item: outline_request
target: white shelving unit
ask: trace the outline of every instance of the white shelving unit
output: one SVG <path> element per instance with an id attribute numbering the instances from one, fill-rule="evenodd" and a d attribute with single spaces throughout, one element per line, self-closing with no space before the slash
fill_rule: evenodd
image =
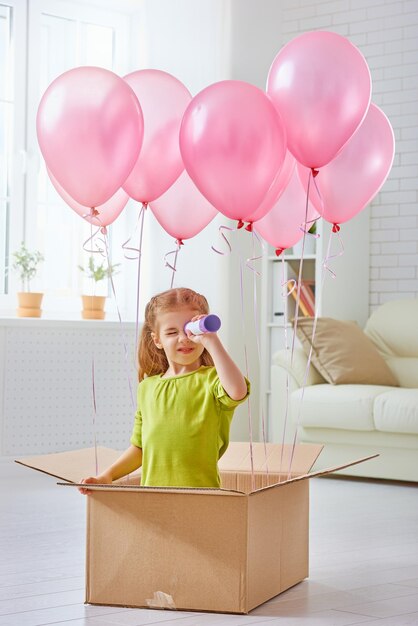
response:
<path id="1" fill-rule="evenodd" d="M 317 222 L 319 236 L 315 241 L 315 253 L 304 254 L 302 280 L 315 280 L 315 301 L 319 316 L 347 320 L 354 320 L 363 328 L 369 313 L 369 212 L 366 208 L 352 220 L 342 225 L 339 235 L 333 234 L 331 238 L 331 247 L 326 265 L 334 274 L 324 268 L 324 261 L 327 256 L 331 225 L 321 220 Z M 272 357 L 276 351 L 285 348 L 285 336 L 287 330 L 287 345 L 292 346 L 293 326 L 291 320 L 295 313 L 295 302 L 292 295 L 288 295 L 286 303 L 282 291 L 282 257 L 285 263 L 290 265 L 294 273 L 298 275 L 301 256 L 289 250 L 277 257 L 272 246 L 266 246 L 262 264 L 262 271 L 260 329 L 261 355 L 260 390 L 260 418 L 263 414 L 267 425 L 267 440 L 272 430 L 271 423 L 274 418 L 270 404 L 271 387 L 270 374 Z M 284 305 L 288 308 L 288 322 L 285 327 Z M 306 235 L 305 246 L 310 245 L 306 242 L 313 237 Z"/>

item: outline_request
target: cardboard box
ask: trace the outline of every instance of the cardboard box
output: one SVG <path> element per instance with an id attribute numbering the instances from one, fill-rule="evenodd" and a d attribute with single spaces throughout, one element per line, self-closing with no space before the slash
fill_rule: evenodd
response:
<path id="1" fill-rule="evenodd" d="M 86 559 L 86 602 L 91 604 L 239 613 L 246 613 L 307 577 L 308 573 L 309 500 L 309 478 L 341 469 L 348 465 L 308 473 L 322 449 L 320 445 L 305 444 L 296 446 L 292 461 L 292 476 L 287 476 L 292 447 L 272 444 L 253 443 L 253 468 L 248 443 L 231 443 L 220 464 L 223 489 L 148 488 L 139 486 L 140 477 L 131 476 L 112 485 L 92 487 L 92 494 L 88 496 Z M 61 484 L 74 487 L 83 477 L 94 474 L 95 458 L 94 449 L 89 449 L 23 459 L 17 462 L 67 481 Z M 118 457 L 120 452 L 98 447 L 99 470 L 104 469 Z M 347 464 L 352 465 L 366 459 Z"/>

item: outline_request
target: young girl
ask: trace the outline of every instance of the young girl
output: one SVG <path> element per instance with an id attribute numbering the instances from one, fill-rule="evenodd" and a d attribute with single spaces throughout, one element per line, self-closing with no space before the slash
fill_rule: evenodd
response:
<path id="1" fill-rule="evenodd" d="M 194 335 L 184 329 L 187 322 L 196 320 L 209 314 L 209 307 L 206 298 L 190 289 L 175 288 L 154 296 L 147 305 L 139 346 L 139 383 L 137 395 L 138 403 L 130 446 L 112 466 L 98 476 L 85 478 L 82 483 L 108 484 L 142 467 L 141 486 L 221 487 L 217 463 L 228 447 L 230 426 L 235 408 L 248 397 L 250 385 L 226 351 L 216 333 Z M 80 488 L 81 493 L 88 494 L 88 488 Z"/>

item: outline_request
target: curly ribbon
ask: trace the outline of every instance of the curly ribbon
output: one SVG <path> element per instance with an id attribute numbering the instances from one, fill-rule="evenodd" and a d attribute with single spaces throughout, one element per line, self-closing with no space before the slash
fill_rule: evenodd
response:
<path id="1" fill-rule="evenodd" d="M 126 259 L 131 260 L 137 260 L 141 255 L 142 242 L 143 232 L 144 214 L 148 206 L 148 202 L 142 202 L 140 210 L 138 216 L 137 222 L 135 226 L 132 234 L 122 245 L 122 249 L 136 253 L 134 256 L 130 256 L 124 255 Z M 131 246 L 127 245 L 132 241 L 133 237 L 137 230 L 140 223 L 140 228 L 139 247 Z"/>
<path id="2" fill-rule="evenodd" d="M 169 252 L 164 256 L 165 266 L 166 267 L 170 268 L 172 270 L 172 274 L 170 287 L 172 290 L 174 283 L 174 279 L 175 273 L 177 270 L 176 266 L 177 264 L 177 259 L 179 251 L 184 244 L 184 242 L 180 239 L 176 239 L 175 242 L 177 246 L 178 247 L 174 250 Z M 175 254 L 173 266 L 167 261 L 167 257 L 174 254 L 174 256 Z"/>
<path id="3" fill-rule="evenodd" d="M 229 232 L 234 232 L 240 228 L 242 227 L 238 225 L 235 229 L 227 226 L 221 225 L 218 230 L 219 234 L 227 244 L 229 251 L 225 253 L 217 249 L 213 246 L 211 246 L 211 249 L 218 254 L 222 255 L 229 254 L 232 252 L 232 247 L 229 241 L 223 231 L 226 230 L 231 231 Z"/>
<path id="4" fill-rule="evenodd" d="M 244 340 L 244 347 L 245 369 L 247 379 L 249 379 L 249 373 L 248 358 L 247 347 L 245 339 L 246 335 L 244 309 L 244 297 L 243 274 L 243 265 L 241 257 L 240 260 L 240 292 L 241 310 L 242 328 Z M 256 490 L 255 489 L 254 461 L 253 456 L 253 439 L 252 416 L 250 400 L 247 400 L 248 412 L 249 440 L 250 450 L 251 478 L 252 491 Z"/>
<path id="5" fill-rule="evenodd" d="M 90 237 L 83 242 L 83 250 L 90 254 L 96 254 L 98 253 L 103 255 L 103 249 L 99 248 L 94 238 L 101 232 L 103 233 L 103 229 L 106 230 L 105 226 L 101 224 L 100 215 L 99 211 L 96 208 L 92 207 L 89 213 L 82 215 L 83 219 L 84 219 L 90 223 Z M 93 234 L 93 218 L 100 223 L 96 231 Z M 93 249 L 93 244 L 96 244 L 96 249 Z M 90 243 L 91 248 L 87 247 Z"/>
<path id="6" fill-rule="evenodd" d="M 339 233 L 340 228 L 336 229 L 334 228 L 334 224 L 331 229 L 326 256 L 323 262 L 323 268 L 328 271 L 332 278 L 335 279 L 337 274 L 328 266 L 328 262 L 341 256 L 344 254 L 344 247 L 342 239 Z M 334 234 L 336 235 L 340 249 L 338 253 L 332 254 L 330 253 L 333 236 Z"/>

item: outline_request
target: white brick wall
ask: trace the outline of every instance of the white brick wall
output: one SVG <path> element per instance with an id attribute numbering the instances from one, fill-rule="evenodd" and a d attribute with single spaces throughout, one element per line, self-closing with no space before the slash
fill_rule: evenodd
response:
<path id="1" fill-rule="evenodd" d="M 370 236 L 370 310 L 374 309 L 377 305 L 392 299 L 418 297 L 418 0 L 334 0 L 330 1 L 306 0 L 283 0 L 283 44 L 301 33 L 310 30 L 329 30 L 348 37 L 363 53 L 371 70 L 373 86 L 372 99 L 388 116 L 394 129 L 396 141 L 396 154 L 393 168 L 386 183 L 371 205 Z"/>

